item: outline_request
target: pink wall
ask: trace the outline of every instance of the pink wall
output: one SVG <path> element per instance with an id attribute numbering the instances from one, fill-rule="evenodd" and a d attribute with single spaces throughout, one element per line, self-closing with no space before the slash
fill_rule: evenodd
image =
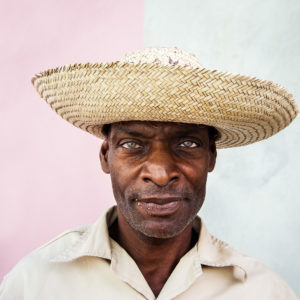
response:
<path id="1" fill-rule="evenodd" d="M 98 155 L 100 140 L 72 126 L 55 114 L 38 95 L 30 83 L 31 76 L 40 71 L 57 66 L 79 62 L 115 61 L 126 52 L 143 46 L 143 0 L 98 0 L 40 1 L 36 0 L 26 1 L 1 1 L 0 8 L 0 40 L 1 48 L 0 65 L 1 81 L 0 79 L 1 101 L 0 119 L 1 123 L 0 136 L 1 140 L 0 173 L 0 278 L 10 270 L 20 258 L 66 229 L 92 222 L 108 207 L 114 203 L 111 191 L 109 177 L 100 170 Z"/>

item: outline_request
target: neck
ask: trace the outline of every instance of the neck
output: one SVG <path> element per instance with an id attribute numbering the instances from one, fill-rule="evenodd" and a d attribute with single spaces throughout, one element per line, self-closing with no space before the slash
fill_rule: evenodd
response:
<path id="1" fill-rule="evenodd" d="M 182 232 L 173 238 L 161 239 L 149 237 L 135 231 L 127 222 L 118 209 L 118 223 L 113 226 L 110 231 L 111 237 L 115 239 L 127 252 L 134 260 L 153 292 L 155 296 L 157 296 L 179 261 L 194 245 L 196 242 L 197 237 L 193 236 L 192 223 L 187 226 Z"/>

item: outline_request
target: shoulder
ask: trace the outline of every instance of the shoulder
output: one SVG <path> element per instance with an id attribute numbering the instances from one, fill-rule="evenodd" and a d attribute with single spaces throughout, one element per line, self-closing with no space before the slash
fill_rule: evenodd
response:
<path id="1" fill-rule="evenodd" d="M 246 271 L 246 276 L 243 282 L 244 289 L 251 295 L 256 299 L 285 299 L 290 300 L 295 299 L 299 299 L 296 295 L 292 289 L 282 277 L 277 273 L 260 261 L 254 258 L 240 252 L 229 246 L 232 250 L 232 253 L 236 256 L 238 264 Z"/>
<path id="2" fill-rule="evenodd" d="M 261 262 L 254 258 L 242 253 L 216 237 L 210 234 L 202 220 L 198 219 L 194 224 L 195 231 L 200 228 L 199 238 L 197 244 L 197 250 L 200 263 L 205 267 L 206 277 L 211 284 L 213 290 L 221 288 L 224 294 L 225 292 L 231 296 L 226 298 L 223 293 L 223 299 L 237 299 L 241 298 L 245 300 L 249 299 L 297 299 L 296 295 L 286 282 L 275 272 Z M 199 225 L 201 220 L 201 228 Z"/>
<path id="3" fill-rule="evenodd" d="M 25 260 L 31 258 L 40 260 L 44 260 L 48 261 L 53 259 L 59 255 L 80 242 L 85 236 L 89 230 L 91 225 L 85 225 L 65 231 L 54 238 L 45 244 L 41 246 L 34 251 L 27 257 L 25 257 Z"/>
<path id="4" fill-rule="evenodd" d="M 29 254 L 19 261 L 15 267 L 4 277 L 0 287 L 0 299 L 21 299 L 23 294 L 24 283 L 28 278 L 28 277 L 51 268 L 51 261 L 57 256 L 66 251 L 75 244 L 79 242 L 88 230 L 90 226 L 83 226 L 68 230 L 62 233 Z"/>

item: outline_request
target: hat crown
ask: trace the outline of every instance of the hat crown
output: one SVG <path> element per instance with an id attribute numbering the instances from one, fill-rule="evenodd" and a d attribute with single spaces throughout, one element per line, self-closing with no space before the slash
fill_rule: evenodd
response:
<path id="1" fill-rule="evenodd" d="M 120 61 L 125 62 L 138 64 L 139 63 L 155 63 L 161 65 L 167 66 L 172 65 L 178 65 L 186 67 L 197 68 L 203 68 L 197 57 L 193 54 L 183 50 L 179 49 L 176 47 L 147 47 L 142 49 L 131 52 L 122 57 Z"/>

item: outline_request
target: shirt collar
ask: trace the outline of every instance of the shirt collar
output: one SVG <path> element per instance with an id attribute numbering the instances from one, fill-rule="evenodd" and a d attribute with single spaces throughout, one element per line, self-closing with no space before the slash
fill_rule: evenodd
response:
<path id="1" fill-rule="evenodd" d="M 204 265 L 214 267 L 227 267 L 232 266 L 234 269 L 234 276 L 238 279 L 242 281 L 246 280 L 247 276 L 247 266 L 245 263 L 245 256 L 241 253 L 231 247 L 226 243 L 211 235 L 208 231 L 203 221 L 199 218 L 198 216 L 194 222 L 194 227 L 199 228 L 197 232 L 201 231 L 200 232 L 198 241 L 196 245 L 197 256 L 201 264 Z"/>
<path id="2" fill-rule="evenodd" d="M 243 282 L 247 277 L 247 267 L 243 261 L 244 257 L 243 255 L 229 246 L 229 245 L 210 235 L 205 225 L 201 219 L 197 217 L 194 222 L 193 226 L 197 233 L 199 233 L 199 238 L 197 244 L 181 259 L 193 259 L 193 265 L 198 274 L 199 269 L 203 265 L 214 267 L 225 267 L 232 266 L 234 269 L 234 276 Z M 99 257 L 110 260 L 112 259 L 112 246 L 115 242 L 110 238 L 108 230 L 109 226 L 114 222 L 117 217 L 117 211 L 115 206 L 111 208 L 93 224 L 87 227 L 78 240 L 51 259 L 51 262 L 67 262 L 72 261 L 81 257 L 90 256 Z"/>
<path id="3" fill-rule="evenodd" d="M 112 256 L 112 249 L 111 245 L 112 241 L 109 235 L 108 228 L 114 221 L 117 217 L 117 211 L 115 206 L 107 210 L 107 212 L 102 216 L 93 224 L 87 227 L 87 228 L 81 235 L 78 240 L 51 259 L 51 262 L 67 262 L 72 261 L 81 257 L 89 256 L 93 256 L 111 260 Z"/>

